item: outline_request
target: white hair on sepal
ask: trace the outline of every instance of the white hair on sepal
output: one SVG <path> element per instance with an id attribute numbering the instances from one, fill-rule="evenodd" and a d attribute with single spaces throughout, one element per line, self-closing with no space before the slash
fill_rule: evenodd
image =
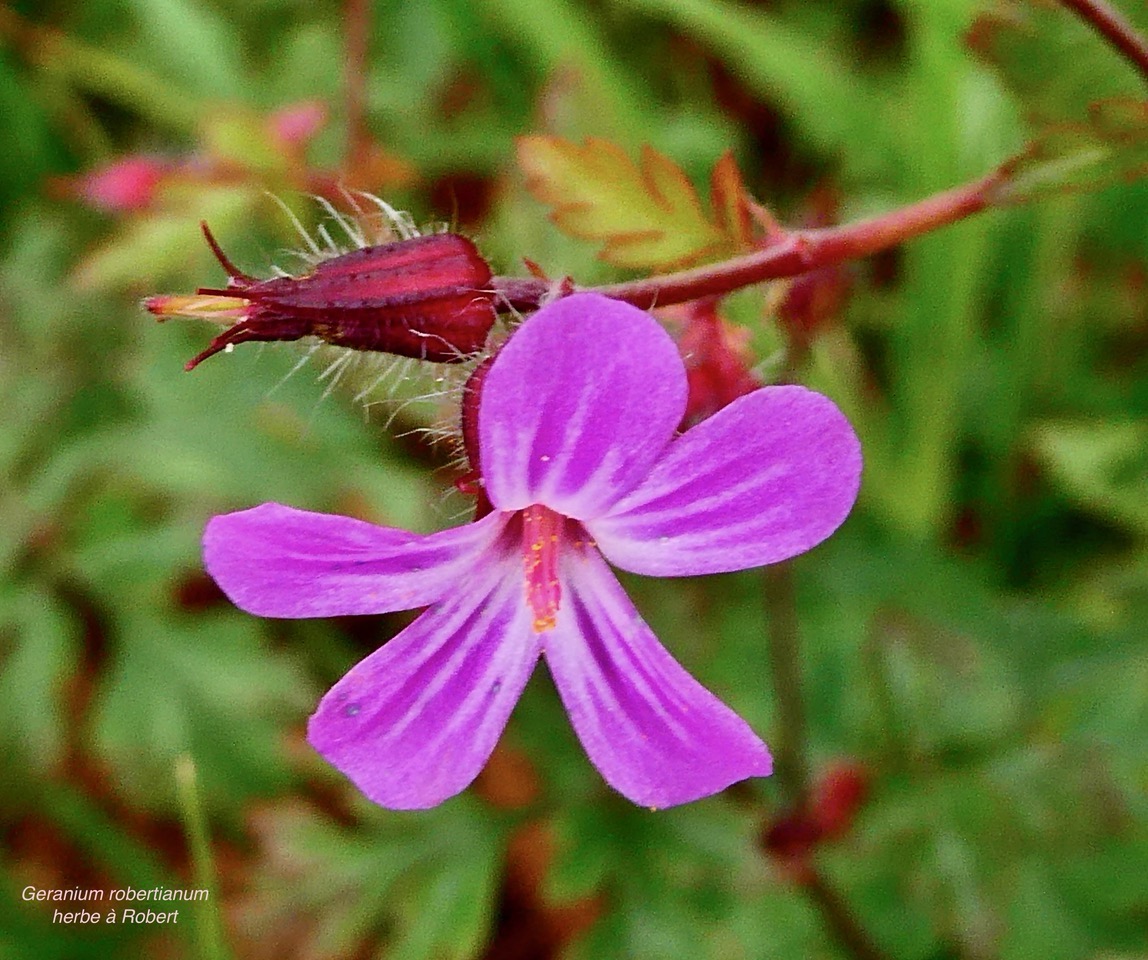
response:
<path id="1" fill-rule="evenodd" d="M 303 242 L 303 248 L 287 251 L 311 270 L 322 262 L 359 249 L 415 238 L 430 233 L 442 232 L 437 223 L 421 231 L 410 214 L 400 210 L 373 194 L 339 187 L 340 193 L 351 210 L 343 213 L 327 197 L 309 193 L 308 198 L 324 213 L 324 219 L 317 223 L 313 234 L 309 232 L 297 213 L 279 196 L 267 190 L 266 195 L 282 212 Z M 328 223 L 335 224 L 347 240 L 345 244 L 332 233 Z M 377 210 L 365 209 L 360 199 L 371 203 Z"/>
<path id="2" fill-rule="evenodd" d="M 298 216 L 282 198 L 270 191 L 266 191 L 266 196 L 279 207 L 304 243 L 306 248 L 304 251 L 291 251 L 296 255 L 312 265 L 330 257 L 325 255 L 314 239 L 304 226 Z"/>
<path id="3" fill-rule="evenodd" d="M 306 341 L 307 348 L 288 372 L 281 377 L 266 393 L 264 397 L 269 398 L 281 389 L 300 370 L 312 360 L 316 353 L 322 349 L 323 343 L 316 339 Z M 259 347 L 265 347 L 270 345 L 265 343 Z"/>
<path id="4" fill-rule="evenodd" d="M 448 345 L 456 358 L 454 363 L 438 363 L 379 352 L 356 350 L 305 338 L 306 351 L 270 392 L 275 392 L 312 360 L 321 365 L 315 381 L 323 386 L 320 402 L 337 393 L 348 395 L 354 405 L 360 406 L 369 420 L 382 412 L 384 429 L 389 430 L 402 415 L 415 412 L 415 421 L 423 420 L 405 432 L 419 434 L 429 444 L 447 448 L 452 464 L 465 464 L 459 414 L 464 386 L 472 371 L 492 354 L 492 345 L 500 343 L 522 318 L 515 310 L 507 321 L 498 314 L 484 348 L 470 354 L 459 351 L 438 334 L 423 332 L 422 336 Z M 267 192 L 302 241 L 302 248 L 283 252 L 300 262 L 303 270 L 292 273 L 276 264 L 270 268 L 274 277 L 289 278 L 313 271 L 320 263 L 359 249 L 451 231 L 448 223 L 433 222 L 420 228 L 410 213 L 400 210 L 375 194 L 338 187 L 343 203 L 338 206 L 325 196 L 309 195 L 321 215 L 312 232 L 308 230 L 299 216 L 280 196 Z M 494 289 L 479 292 L 495 295 Z"/>
<path id="5" fill-rule="evenodd" d="M 322 196 L 314 195 L 313 199 L 322 207 L 332 221 L 338 224 L 351 242 L 351 249 L 361 249 L 370 245 L 361 227 L 345 215 L 338 211 L 330 201 Z"/>

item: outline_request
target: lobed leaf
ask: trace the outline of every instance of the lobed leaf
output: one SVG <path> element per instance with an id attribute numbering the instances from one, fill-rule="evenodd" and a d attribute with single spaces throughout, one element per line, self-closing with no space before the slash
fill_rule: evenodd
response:
<path id="1" fill-rule="evenodd" d="M 695 189 L 677 163 L 648 145 L 644 146 L 637 164 L 612 142 L 591 136 L 582 145 L 546 134 L 519 137 L 517 149 L 519 163 L 526 175 L 528 189 L 541 202 L 552 208 L 551 218 L 562 231 L 574 237 L 602 243 L 601 258 L 613 265 L 638 269 L 666 270 L 686 267 L 727 256 L 748 244 L 750 235 L 749 200 L 733 159 L 728 153 L 719 160 L 713 172 L 713 217 L 708 216 Z"/>
<path id="2" fill-rule="evenodd" d="M 1148 102 L 1131 98 L 1114 98 L 1090 104 L 1085 121 L 1053 125 L 1039 135 L 1020 153 L 1001 166 L 1002 183 L 994 192 L 994 200 L 999 203 L 1016 203 L 1031 200 L 1044 194 L 1099 187 L 1119 180 L 1132 181 L 1148 175 Z"/>
<path id="3" fill-rule="evenodd" d="M 736 162 L 731 152 L 727 150 L 718 160 L 711 173 L 711 201 L 717 225 L 722 232 L 733 239 L 739 247 L 748 247 L 753 241 L 753 216 L 751 212 L 752 197 L 748 193 Z"/>
<path id="4" fill-rule="evenodd" d="M 385 956 L 391 960 L 468 960 L 481 954 L 490 929 L 501 875 L 501 853 L 506 840 L 504 829 L 489 822 L 487 810 L 466 796 L 436 809 L 412 815 L 381 810 L 361 803 L 352 826 L 338 824 L 308 806 L 267 807 L 253 820 L 260 843 L 255 873 L 236 910 L 238 935 L 245 955 L 255 958 L 299 957 L 308 960 L 332 960 L 352 956 Z"/>
<path id="5" fill-rule="evenodd" d="M 992 0 L 976 17 L 968 33 L 968 45 L 994 69 L 1031 119 L 1040 122 L 1053 122 L 1082 113 L 1092 103 L 1100 99 L 1139 95 L 1142 87 L 1134 69 L 1089 26 L 1062 4 L 1046 0 Z M 1148 28 L 1148 5 L 1133 2 L 1121 4 L 1121 12 L 1139 29 Z"/>

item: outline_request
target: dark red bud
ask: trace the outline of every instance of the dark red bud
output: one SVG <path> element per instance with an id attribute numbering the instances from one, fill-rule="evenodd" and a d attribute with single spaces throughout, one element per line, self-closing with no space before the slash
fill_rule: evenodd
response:
<path id="1" fill-rule="evenodd" d="M 812 855 L 820 845 L 840 838 L 848 834 L 868 794 L 869 774 L 864 766 L 853 760 L 839 760 L 827 766 L 815 783 L 809 795 L 796 805 L 765 824 L 760 837 L 761 847 L 791 880 L 798 883 L 808 882 Z"/>
<path id="2" fill-rule="evenodd" d="M 798 860 L 809 856 L 822 837 L 819 826 L 803 814 L 798 813 L 783 817 L 770 823 L 762 832 L 761 843 L 766 852 L 779 860 L 786 861 Z"/>
<path id="3" fill-rule="evenodd" d="M 252 341 L 290 341 L 311 335 L 331 344 L 357 350 L 384 352 L 436 362 L 459 362 L 482 348 L 495 319 L 494 294 L 490 287 L 491 270 L 470 240 L 458 234 L 442 233 L 359 249 L 321 261 L 309 275 L 261 280 L 240 272 L 225 255 L 204 223 L 204 236 L 230 278 L 225 289 L 200 288 L 198 295 L 233 297 L 247 302 L 240 320 L 213 340 L 209 348 L 188 363 L 187 369 L 234 344 Z"/>
<path id="4" fill-rule="evenodd" d="M 852 284 L 851 274 L 846 266 L 838 264 L 817 269 L 797 276 L 791 283 L 778 309 L 778 317 L 787 336 L 799 345 L 806 346 L 839 315 L 847 300 Z"/>

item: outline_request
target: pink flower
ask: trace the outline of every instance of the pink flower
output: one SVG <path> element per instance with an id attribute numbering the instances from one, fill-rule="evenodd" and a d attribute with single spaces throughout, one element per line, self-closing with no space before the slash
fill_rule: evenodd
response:
<path id="1" fill-rule="evenodd" d="M 467 787 L 486 762 L 538 658 L 545 658 L 575 730 L 592 761 L 613 788 L 638 804 L 661 808 L 705 797 L 745 777 L 769 775 L 772 766 L 766 747 L 745 722 L 688 674 L 665 650 L 632 605 L 606 563 L 653 576 L 683 576 L 737 570 L 784 560 L 811 548 L 839 527 L 856 499 L 861 463 L 858 441 L 845 418 L 828 399 L 798 386 L 766 387 L 747 394 L 683 434 L 675 435 L 686 406 L 686 376 L 674 342 L 647 313 L 597 295 L 579 294 L 554 302 L 527 320 L 497 355 L 482 383 L 477 428 L 484 491 L 494 509 L 477 522 L 426 536 L 272 504 L 212 519 L 204 536 L 206 568 L 238 607 L 272 617 L 321 617 L 430 607 L 412 625 L 352 669 L 324 698 L 309 724 L 310 743 L 376 803 L 399 809 L 431 807 Z"/>

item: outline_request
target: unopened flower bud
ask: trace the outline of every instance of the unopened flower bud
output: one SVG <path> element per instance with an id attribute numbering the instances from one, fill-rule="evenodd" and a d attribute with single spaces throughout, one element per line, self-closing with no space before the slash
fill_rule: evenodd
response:
<path id="1" fill-rule="evenodd" d="M 806 272 L 793 279 L 778 309 L 778 317 L 786 334 L 793 343 L 805 347 L 839 315 L 847 300 L 852 283 L 851 275 L 847 266 L 840 263 Z"/>
<path id="2" fill-rule="evenodd" d="M 161 158 L 140 154 L 123 157 L 70 181 L 72 192 L 92 206 L 110 213 L 128 213 L 142 210 L 150 206 L 160 185 L 171 173 L 171 164 Z"/>
<path id="3" fill-rule="evenodd" d="M 800 274 L 791 281 L 777 310 L 777 316 L 783 331 L 792 346 L 800 351 L 807 350 L 817 336 L 831 325 L 841 313 L 848 300 L 852 285 L 852 276 L 849 266 L 842 264 L 833 264 Z M 824 228 L 838 222 L 839 201 L 835 191 L 828 187 L 819 187 L 807 200 L 803 226 L 810 228 Z"/>
<path id="4" fill-rule="evenodd" d="M 739 397 L 751 392 L 763 385 L 753 370 L 753 355 L 749 345 L 749 331 L 724 320 L 718 313 L 718 301 L 712 297 L 663 311 L 664 318 L 682 327 L 678 345 L 686 366 L 688 389 L 688 401 L 684 424 L 688 426 L 707 418 Z"/>
<path id="5" fill-rule="evenodd" d="M 384 352 L 436 362 L 460 362 L 481 349 L 496 318 L 490 268 L 469 239 L 454 233 L 433 234 L 355 250 L 319 262 L 310 274 L 299 277 L 284 276 L 261 280 L 239 271 L 227 258 L 204 223 L 206 241 L 229 276 L 226 288 L 200 288 L 195 297 L 159 296 L 145 300 L 145 307 L 160 318 L 182 316 L 235 322 L 187 365 L 188 371 L 207 358 L 236 344 L 251 341 L 292 341 L 311 335 L 331 344 L 357 350 Z"/>

